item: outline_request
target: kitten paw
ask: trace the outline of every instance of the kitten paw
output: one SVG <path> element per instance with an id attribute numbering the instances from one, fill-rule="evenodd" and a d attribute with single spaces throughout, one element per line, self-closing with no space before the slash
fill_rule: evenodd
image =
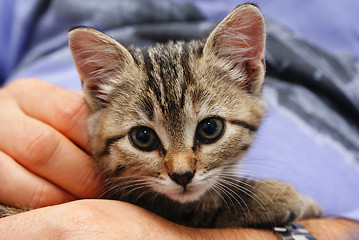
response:
<path id="1" fill-rule="evenodd" d="M 311 198 L 306 196 L 301 196 L 303 197 L 304 207 L 304 211 L 302 216 L 301 219 L 313 218 L 317 218 L 322 216 L 323 212 L 321 205 Z"/>
<path id="2" fill-rule="evenodd" d="M 264 180 L 266 181 L 251 182 L 256 190 L 256 196 L 261 201 L 257 201 L 263 205 L 255 211 L 254 219 L 260 219 L 262 220 L 255 225 L 259 226 L 281 226 L 304 218 L 317 217 L 321 216 L 322 210 L 319 204 L 310 198 L 302 195 L 296 191 L 294 187 L 289 184 L 273 180 Z"/>

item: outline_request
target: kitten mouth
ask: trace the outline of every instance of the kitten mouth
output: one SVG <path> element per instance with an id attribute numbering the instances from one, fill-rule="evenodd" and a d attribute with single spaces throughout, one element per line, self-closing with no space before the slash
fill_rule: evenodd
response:
<path id="1" fill-rule="evenodd" d="M 188 195 L 193 193 L 193 191 L 187 189 L 187 187 L 185 187 L 178 193 L 181 195 Z"/>

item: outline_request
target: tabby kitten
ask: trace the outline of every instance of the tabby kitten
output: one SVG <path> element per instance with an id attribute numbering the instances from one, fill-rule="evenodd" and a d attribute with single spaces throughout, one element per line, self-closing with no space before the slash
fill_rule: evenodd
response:
<path id="1" fill-rule="evenodd" d="M 236 178 L 230 173 L 249 147 L 263 117 L 266 104 L 262 98 L 262 88 L 265 70 L 264 54 L 265 42 L 265 27 L 263 17 L 256 6 L 245 4 L 234 9 L 213 31 L 205 41 L 181 42 L 158 45 L 144 49 L 136 49 L 128 50 L 111 38 L 100 32 L 86 27 L 75 28 L 69 32 L 69 44 L 75 64 L 81 78 L 86 101 L 93 112 L 89 120 L 89 131 L 93 157 L 109 182 L 105 197 L 129 202 L 138 205 L 179 224 L 195 227 L 238 227 L 242 226 L 263 227 L 285 224 L 303 217 L 320 216 L 320 207 L 314 201 L 302 196 L 287 184 L 272 180 L 260 181 L 251 181 Z"/>

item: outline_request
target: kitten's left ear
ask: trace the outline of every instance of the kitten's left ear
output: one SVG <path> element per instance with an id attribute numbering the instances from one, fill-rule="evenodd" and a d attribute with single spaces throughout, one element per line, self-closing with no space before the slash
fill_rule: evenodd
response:
<path id="1" fill-rule="evenodd" d="M 118 75 L 127 66 L 134 66 L 134 60 L 131 54 L 119 43 L 110 37 L 103 33 L 94 29 L 86 27 L 80 27 L 70 30 L 68 35 L 69 41 L 69 45 L 74 61 L 76 67 L 82 82 L 82 86 L 86 101 L 93 111 L 107 104 L 108 98 L 115 86 L 120 84 Z"/>
<path id="2" fill-rule="evenodd" d="M 239 79 L 238 83 L 241 88 L 252 94 L 260 94 L 263 84 L 265 68 L 264 54 L 265 46 L 265 25 L 263 17 L 257 6 L 250 4 L 245 4 L 239 6 L 236 8 L 220 22 L 207 39 L 204 48 L 204 53 L 221 59 L 225 61 L 234 71 L 245 75 Z"/>

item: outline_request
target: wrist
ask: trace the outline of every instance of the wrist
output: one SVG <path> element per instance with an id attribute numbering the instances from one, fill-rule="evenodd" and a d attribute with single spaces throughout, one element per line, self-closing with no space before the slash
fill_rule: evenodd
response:
<path id="1" fill-rule="evenodd" d="M 274 227 L 274 230 L 277 234 L 280 240 L 298 239 L 307 240 L 317 240 L 314 236 L 310 234 L 308 230 L 302 225 L 298 223 L 292 223 L 282 227 Z"/>
<path id="2" fill-rule="evenodd" d="M 359 223 L 347 219 L 341 218 L 333 218 L 329 219 L 322 218 L 320 219 L 312 219 L 302 220 L 298 222 L 305 227 L 308 231 L 311 234 L 318 240 L 353 240 L 358 238 L 359 234 Z"/>
<path id="3" fill-rule="evenodd" d="M 195 236 L 191 239 L 209 240 L 208 239 L 214 240 L 223 239 L 232 239 L 251 240 L 255 239 L 264 240 L 281 240 L 280 236 L 275 233 L 274 231 L 266 229 L 243 228 L 226 228 L 222 229 L 190 229 L 194 232 L 192 236 Z"/>

